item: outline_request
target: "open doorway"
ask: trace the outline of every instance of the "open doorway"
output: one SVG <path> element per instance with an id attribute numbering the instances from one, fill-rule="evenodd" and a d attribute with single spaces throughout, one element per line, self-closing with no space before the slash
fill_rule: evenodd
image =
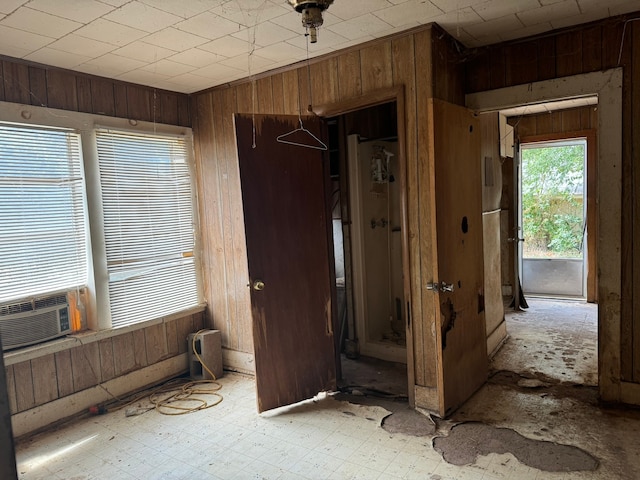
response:
<path id="1" fill-rule="evenodd" d="M 336 282 L 340 325 L 339 345 L 343 391 L 357 390 L 374 395 L 397 398 L 408 397 L 406 331 L 403 273 L 402 218 L 401 160 L 399 153 L 396 102 L 389 102 L 337 116 L 328 119 L 333 190 L 333 216 Z"/>
<path id="2" fill-rule="evenodd" d="M 523 291 L 525 295 L 586 299 L 587 197 L 586 190 L 587 143 L 585 138 L 572 139 L 520 144 L 520 207 L 519 212 L 524 242 L 520 243 L 519 260 L 521 266 Z"/>
<path id="3" fill-rule="evenodd" d="M 596 152 L 595 140 L 598 127 L 598 110 L 596 97 L 579 100 L 587 105 L 580 106 L 559 102 L 541 104 L 542 111 L 533 113 L 515 109 L 506 112 L 512 116 L 507 120 L 514 127 L 519 144 L 513 166 L 517 173 L 514 178 L 512 192 L 517 201 L 514 214 L 514 237 L 521 239 L 510 260 L 517 266 L 527 309 L 506 309 L 506 324 L 509 338 L 502 352 L 494 358 L 493 368 L 511 370 L 521 374 L 534 375 L 543 380 L 552 380 L 590 386 L 598 385 L 598 355 L 597 259 Z"/>

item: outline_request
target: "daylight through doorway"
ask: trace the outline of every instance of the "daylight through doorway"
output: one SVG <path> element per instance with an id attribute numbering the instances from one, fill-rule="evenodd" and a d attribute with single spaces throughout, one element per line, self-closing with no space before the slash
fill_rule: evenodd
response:
<path id="1" fill-rule="evenodd" d="M 587 228 L 586 173 L 587 143 L 585 138 L 558 141 L 521 144 L 520 181 L 520 216 L 524 240 L 520 246 L 520 256 L 523 292 L 528 295 L 576 298 L 583 299 L 586 295 L 586 246 Z"/>

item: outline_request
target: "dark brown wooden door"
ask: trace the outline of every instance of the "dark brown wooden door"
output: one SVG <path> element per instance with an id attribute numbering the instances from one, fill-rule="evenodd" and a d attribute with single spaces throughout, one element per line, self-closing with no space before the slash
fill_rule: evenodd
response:
<path id="1" fill-rule="evenodd" d="M 328 162 L 323 151 L 277 142 L 277 137 L 300 127 L 298 117 L 263 115 L 235 115 L 235 125 L 242 191 L 251 298 L 258 406 L 260 412 L 308 399 L 320 392 L 336 389 L 336 371 L 332 299 L 334 288 L 332 233 L 329 201 L 330 193 Z M 325 137 L 321 121 L 316 118 L 304 118 L 304 127 L 320 138 Z M 301 134 L 288 140 L 315 143 L 312 137 Z"/>
<path id="2" fill-rule="evenodd" d="M 465 402 L 487 380 L 488 370 L 484 308 L 483 241 L 480 143 L 481 139 L 480 122 L 469 109 L 434 99 L 429 104 L 432 126 L 433 158 L 435 178 L 436 231 L 437 245 L 436 259 L 433 265 L 433 282 L 441 282 L 439 290 L 432 293 L 437 296 L 435 319 L 436 330 L 439 341 L 439 414 L 445 416 Z"/>

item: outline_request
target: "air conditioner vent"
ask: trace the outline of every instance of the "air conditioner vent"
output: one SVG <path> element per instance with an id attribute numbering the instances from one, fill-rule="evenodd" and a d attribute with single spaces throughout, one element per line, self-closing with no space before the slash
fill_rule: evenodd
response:
<path id="1" fill-rule="evenodd" d="M 33 302 L 22 302 L 24 303 L 19 303 L 4 305 L 0 305 L 0 316 L 11 315 L 24 312 L 28 312 L 33 310 Z"/>
<path id="2" fill-rule="evenodd" d="M 5 350 L 34 344 L 70 333 L 70 326 L 69 309 L 66 294 L 61 294 L 19 303 L 0 305 L 0 332 L 2 339 L 2 349 Z"/>
<path id="3" fill-rule="evenodd" d="M 35 303 L 35 308 L 38 309 L 45 308 L 53 306 L 66 305 L 67 303 L 67 299 L 66 294 L 62 294 L 55 296 L 49 297 L 36 299 L 34 303 Z"/>

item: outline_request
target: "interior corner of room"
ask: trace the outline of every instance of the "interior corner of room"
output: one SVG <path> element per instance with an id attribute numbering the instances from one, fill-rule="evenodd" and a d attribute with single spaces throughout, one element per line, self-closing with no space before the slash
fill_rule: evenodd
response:
<path id="1" fill-rule="evenodd" d="M 522 38 L 506 38 L 467 48 L 452 29 L 432 23 L 412 27 L 292 64 L 183 92 L 57 67 L 5 55 L 0 60 L 0 125 L 75 132 L 81 140 L 82 176 L 86 179 L 87 253 L 90 275 L 82 301 L 87 310 L 78 329 L 67 328 L 32 342 L 19 343 L 4 352 L 0 375 L 0 418 L 9 417 L 14 437 L 25 436 L 87 412 L 87 408 L 190 373 L 193 333 L 216 330 L 220 338 L 220 365 L 255 379 L 258 413 L 306 400 L 323 391 L 396 399 L 439 420 L 449 418 L 509 364 L 496 356 L 506 350 L 517 367 L 564 381 L 596 389 L 598 400 L 615 405 L 640 405 L 640 255 L 636 255 L 640 179 L 634 165 L 640 146 L 640 54 L 640 14 L 625 13 Z M 190 262 L 196 282 L 188 306 L 135 323 L 124 318 L 137 312 L 134 298 L 120 324 L 105 320 L 109 295 L 126 297 L 129 290 L 109 290 L 109 279 L 118 278 L 118 267 L 138 260 L 108 257 L 102 191 L 109 189 L 101 174 L 95 137 L 100 130 L 140 136 L 155 134 L 186 138 L 188 174 L 172 186 L 190 183 L 192 245 L 171 253 L 171 266 Z M 534 344 L 551 333 L 556 315 L 583 319 L 553 337 L 566 346 L 588 334 L 596 339 L 583 358 L 559 364 L 553 354 L 535 356 L 510 350 L 527 342 L 510 341 L 517 332 Z M 145 263 L 123 276 L 133 281 L 151 268 Z M 69 297 L 50 308 L 59 323 Z"/>

